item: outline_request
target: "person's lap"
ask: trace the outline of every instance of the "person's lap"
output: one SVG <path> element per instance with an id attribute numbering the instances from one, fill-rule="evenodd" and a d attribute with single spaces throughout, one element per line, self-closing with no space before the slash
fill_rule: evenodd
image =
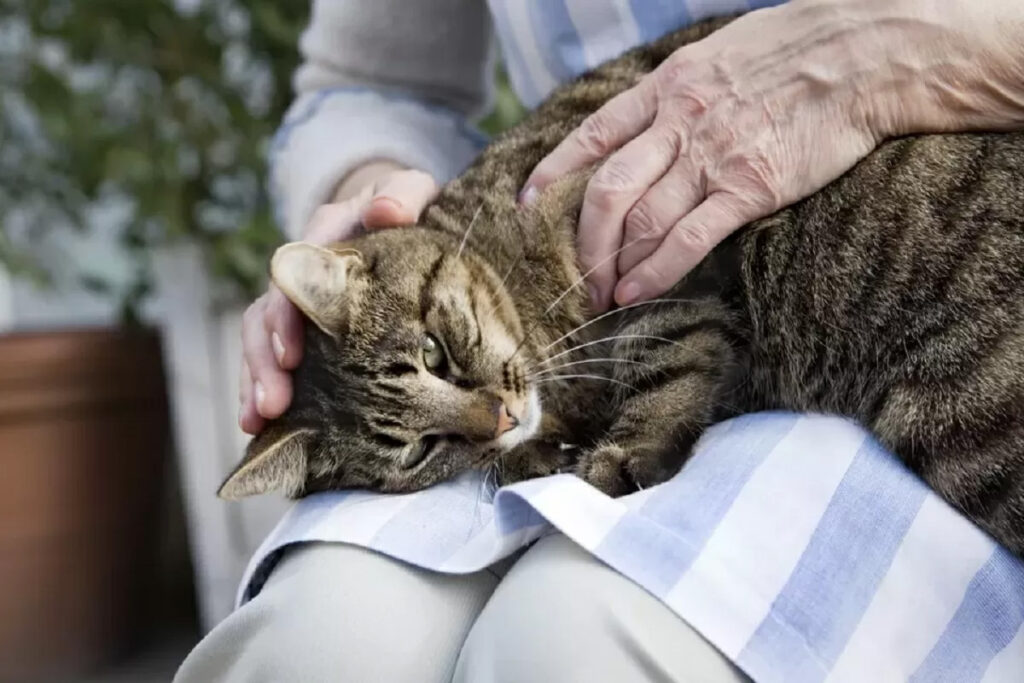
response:
<path id="1" fill-rule="evenodd" d="M 725 657 L 661 602 L 559 533 L 542 539 L 514 565 L 496 589 L 473 626 L 458 659 L 454 681 L 468 683 L 539 681 L 703 681 L 707 682 L 748 680 Z"/>
<path id="2" fill-rule="evenodd" d="M 175 681 L 320 681 L 337 680 L 402 682 L 467 681 L 474 683 L 533 680 L 584 681 L 726 681 L 747 680 L 723 656 L 661 602 L 559 534 L 540 539 L 501 579 L 491 569 L 460 576 L 431 572 L 358 547 L 341 544 L 311 544 L 292 549 L 273 571 L 263 590 L 214 629 L 188 657 Z"/>

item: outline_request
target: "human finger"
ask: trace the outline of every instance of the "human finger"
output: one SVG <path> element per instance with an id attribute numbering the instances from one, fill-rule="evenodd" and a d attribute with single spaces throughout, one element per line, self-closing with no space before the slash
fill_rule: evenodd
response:
<path id="1" fill-rule="evenodd" d="M 266 422 L 256 408 L 253 392 L 253 380 L 247 363 L 243 357 L 241 362 L 239 398 L 240 404 L 238 419 L 239 426 L 244 432 L 254 435 L 260 432 Z"/>
<path id="2" fill-rule="evenodd" d="M 246 363 L 252 375 L 253 385 L 252 397 L 257 411 L 263 418 L 275 418 L 284 412 L 291 400 L 292 389 L 290 374 L 282 369 L 274 355 L 271 339 L 267 332 L 262 307 L 251 307 L 243 317 L 242 330 L 243 352 Z"/>
<path id="3" fill-rule="evenodd" d="M 375 186 L 373 196 L 361 211 L 361 222 L 370 229 L 412 224 L 416 222 L 425 206 L 435 197 L 439 189 L 438 185 L 432 176 L 425 172 L 411 169 L 394 172 L 390 174 Z"/>
<path id="4" fill-rule="evenodd" d="M 623 239 L 624 248 L 618 256 L 617 271 L 621 277 L 654 252 L 671 229 L 703 200 L 705 191 L 698 172 L 687 159 L 679 157 L 672 166 L 631 208 L 625 217 Z"/>
<path id="5" fill-rule="evenodd" d="M 317 208 L 307 225 L 304 234 L 303 241 L 323 246 L 335 242 L 351 239 L 359 235 L 364 230 L 359 218 L 358 204 L 352 200 L 338 203 L 324 204 Z"/>
<path id="6" fill-rule="evenodd" d="M 521 199 L 528 204 L 539 191 L 562 176 L 600 160 L 645 130 L 654 120 L 657 108 L 653 81 L 646 78 L 637 85 L 615 96 L 599 109 L 589 116 L 535 167 L 524 186 Z"/>
<path id="7" fill-rule="evenodd" d="M 619 249 L 626 243 L 623 239 L 623 223 L 627 214 L 638 199 L 670 168 L 679 148 L 671 129 L 661 127 L 650 129 L 628 143 L 604 162 L 588 183 L 581 210 L 577 235 L 580 267 L 587 277 L 592 306 L 599 311 L 608 307 L 617 277 L 616 258 Z"/>
<path id="8" fill-rule="evenodd" d="M 285 370 L 291 370 L 298 366 L 302 356 L 303 334 L 302 316 L 300 312 L 275 284 L 271 284 L 266 297 L 263 316 L 264 326 L 271 341 L 271 349 L 279 367 Z"/>
<path id="9" fill-rule="evenodd" d="M 734 196 L 725 192 L 715 192 L 676 224 L 668 233 L 653 254 L 629 271 L 619 282 L 615 292 L 615 301 L 621 306 L 652 298 L 665 293 L 714 248 L 718 243 L 732 232 L 758 216 L 757 211 L 753 212 Z"/>

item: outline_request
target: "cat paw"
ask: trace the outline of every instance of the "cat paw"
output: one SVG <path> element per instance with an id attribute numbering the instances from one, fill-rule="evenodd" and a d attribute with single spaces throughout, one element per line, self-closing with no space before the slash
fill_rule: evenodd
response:
<path id="1" fill-rule="evenodd" d="M 582 456 L 576 471 L 582 479 L 611 497 L 623 496 L 661 483 L 671 477 L 673 473 L 666 472 L 660 457 L 654 452 L 644 448 L 625 449 L 615 444 L 604 444 L 597 447 Z"/>
<path id="2" fill-rule="evenodd" d="M 520 447 L 499 459 L 496 463 L 500 484 L 504 485 L 565 472 L 571 472 L 575 466 L 577 453 L 574 449 L 564 449 L 555 444 L 531 443 Z"/>

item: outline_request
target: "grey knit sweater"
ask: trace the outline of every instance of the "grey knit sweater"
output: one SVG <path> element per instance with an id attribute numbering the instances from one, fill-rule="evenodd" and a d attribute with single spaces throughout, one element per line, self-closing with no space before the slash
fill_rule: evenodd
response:
<path id="1" fill-rule="evenodd" d="M 293 80 L 297 96 L 272 144 L 270 184 L 280 219 L 290 237 L 297 239 L 314 208 L 330 198 L 333 188 L 352 168 L 372 159 L 388 159 L 432 173 L 440 182 L 452 178 L 470 161 L 484 142 L 468 123 L 485 110 L 490 99 L 493 47 L 491 20 L 484 0 L 314 0 L 311 23 L 299 42 L 303 61 Z"/>

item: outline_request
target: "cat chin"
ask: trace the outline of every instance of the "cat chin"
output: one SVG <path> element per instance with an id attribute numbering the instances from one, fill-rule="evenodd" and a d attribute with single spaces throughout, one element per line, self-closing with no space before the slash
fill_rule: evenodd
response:
<path id="1" fill-rule="evenodd" d="M 527 397 L 526 410 L 518 426 L 504 434 L 493 442 L 502 452 L 507 452 L 530 439 L 537 433 L 541 422 L 542 408 L 539 393 L 536 388 L 531 388 Z"/>

